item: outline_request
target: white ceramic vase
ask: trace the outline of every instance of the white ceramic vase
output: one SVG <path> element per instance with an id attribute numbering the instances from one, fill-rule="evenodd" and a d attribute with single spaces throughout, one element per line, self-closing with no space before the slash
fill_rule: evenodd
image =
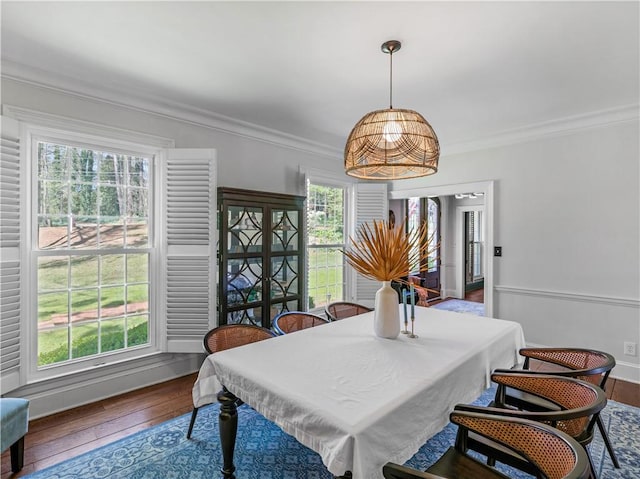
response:
<path id="1" fill-rule="evenodd" d="M 383 281 L 382 286 L 376 293 L 375 297 L 374 318 L 374 330 L 376 335 L 383 338 L 394 339 L 399 335 L 400 329 L 399 304 L 397 292 L 391 286 L 391 281 Z"/>

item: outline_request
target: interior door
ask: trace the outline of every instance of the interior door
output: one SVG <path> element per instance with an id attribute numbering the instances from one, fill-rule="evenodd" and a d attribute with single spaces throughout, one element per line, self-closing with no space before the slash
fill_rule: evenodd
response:
<path id="1" fill-rule="evenodd" d="M 465 233 L 465 292 L 476 290 L 484 287 L 483 256 L 483 249 L 484 245 L 482 225 L 482 211 L 468 211 L 464 213 Z"/>

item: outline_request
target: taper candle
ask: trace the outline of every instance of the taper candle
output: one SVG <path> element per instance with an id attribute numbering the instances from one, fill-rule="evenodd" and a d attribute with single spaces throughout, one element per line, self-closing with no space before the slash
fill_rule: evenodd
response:
<path id="1" fill-rule="evenodd" d="M 404 319 L 405 327 L 406 329 L 407 319 L 407 309 L 406 292 L 407 292 L 405 288 L 403 288 L 402 291 L 402 295 L 404 314 Z"/>
<path id="2" fill-rule="evenodd" d="M 411 318 L 413 318 L 415 317 L 415 313 L 414 309 L 415 305 L 415 301 L 414 286 L 412 282 L 410 285 L 411 305 Z"/>

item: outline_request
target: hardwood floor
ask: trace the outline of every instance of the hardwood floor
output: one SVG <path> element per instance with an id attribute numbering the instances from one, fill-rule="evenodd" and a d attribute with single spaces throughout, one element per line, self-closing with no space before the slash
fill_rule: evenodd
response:
<path id="1" fill-rule="evenodd" d="M 194 374 L 131 392 L 49 416 L 31 421 L 29 425 L 29 431 L 25 438 L 25 454 L 23 470 L 18 474 L 11 474 L 9 450 L 2 453 L 0 473 L 2 479 L 20 477 L 73 457 L 134 433 L 191 411 L 193 406 L 191 391 L 197 375 Z"/>
<path id="2" fill-rule="evenodd" d="M 484 303 L 484 290 L 485 289 L 481 288 L 476 290 L 467 292 L 466 291 L 464 300 L 469 301 L 481 303 Z"/>
<path id="3" fill-rule="evenodd" d="M 192 374 L 184 377 L 124 394 L 108 399 L 31 421 L 25 441 L 25 465 L 21 473 L 13 475 L 10 469 L 10 459 L 8 449 L 1 457 L 1 479 L 20 477 L 73 457 L 134 433 L 191 411 L 192 407 L 191 390 L 197 374 Z M 607 396 L 616 401 L 640 407 L 640 385 L 610 378 L 607 384 Z M 541 369 L 538 364 L 534 368 Z"/>

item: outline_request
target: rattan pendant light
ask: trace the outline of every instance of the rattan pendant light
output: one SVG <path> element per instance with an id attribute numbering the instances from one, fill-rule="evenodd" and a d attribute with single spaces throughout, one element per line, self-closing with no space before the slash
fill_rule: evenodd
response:
<path id="1" fill-rule="evenodd" d="M 401 49 L 401 43 L 394 39 L 381 44 L 382 51 L 390 55 L 390 105 L 388 109 L 373 111 L 364 116 L 355 126 L 348 137 L 344 154 L 346 174 L 362 179 L 381 180 L 403 179 L 430 175 L 437 172 L 440 150 L 438 140 L 434 131 L 427 121 L 416 111 L 404 109 L 394 109 L 392 105 L 393 53 Z"/>

